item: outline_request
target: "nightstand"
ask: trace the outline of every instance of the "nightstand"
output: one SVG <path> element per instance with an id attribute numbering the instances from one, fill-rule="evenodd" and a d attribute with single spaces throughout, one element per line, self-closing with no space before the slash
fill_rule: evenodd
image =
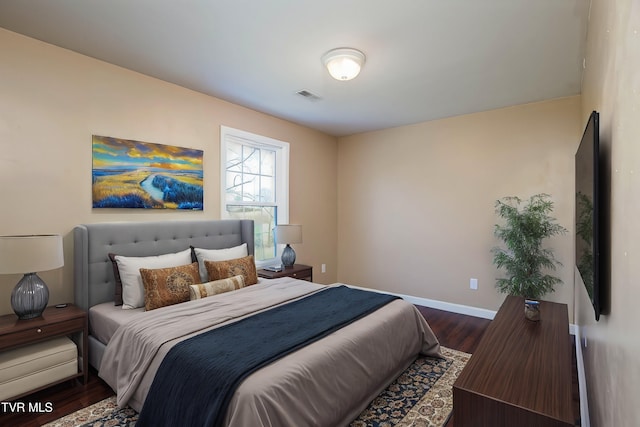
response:
<path id="1" fill-rule="evenodd" d="M 40 318 L 25 320 L 18 320 L 15 314 L 0 316 L 0 352 L 62 336 L 75 335 L 78 340 L 74 340 L 78 346 L 78 358 L 81 362 L 77 373 L 57 382 L 62 382 L 77 378 L 82 380 L 83 384 L 87 384 L 88 376 L 88 357 L 87 353 L 88 345 L 88 317 L 85 311 L 72 304 L 68 304 L 65 308 L 47 307 Z"/>
<path id="2" fill-rule="evenodd" d="M 312 267 L 307 265 L 295 264 L 291 267 L 285 268 L 282 271 L 276 272 L 260 269 L 257 272 L 259 277 L 271 279 L 279 278 L 284 277 L 290 277 L 302 280 L 312 281 Z"/>

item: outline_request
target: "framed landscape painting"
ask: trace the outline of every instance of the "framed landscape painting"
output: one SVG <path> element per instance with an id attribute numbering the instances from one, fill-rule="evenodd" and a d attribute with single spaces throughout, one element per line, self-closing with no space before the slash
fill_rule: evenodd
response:
<path id="1" fill-rule="evenodd" d="M 92 199 L 94 208 L 140 208 L 165 209 L 203 210 L 203 151 L 194 149 L 94 135 L 92 139 Z"/>

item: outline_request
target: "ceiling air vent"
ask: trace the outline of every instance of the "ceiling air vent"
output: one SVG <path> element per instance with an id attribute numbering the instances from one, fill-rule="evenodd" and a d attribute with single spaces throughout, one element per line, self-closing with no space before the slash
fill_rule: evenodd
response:
<path id="1" fill-rule="evenodd" d="M 301 90 L 295 93 L 307 99 L 312 101 L 316 101 L 321 99 L 320 97 L 314 94 L 307 90 Z"/>

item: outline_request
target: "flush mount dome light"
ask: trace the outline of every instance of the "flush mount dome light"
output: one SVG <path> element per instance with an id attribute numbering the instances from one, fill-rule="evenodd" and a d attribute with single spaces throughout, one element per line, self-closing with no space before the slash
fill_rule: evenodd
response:
<path id="1" fill-rule="evenodd" d="M 327 68 L 330 74 L 334 79 L 344 81 L 350 80 L 356 77 L 359 73 L 365 61 L 365 55 L 359 50 L 351 48 L 338 48 L 329 51 L 322 56 L 322 62 Z"/>

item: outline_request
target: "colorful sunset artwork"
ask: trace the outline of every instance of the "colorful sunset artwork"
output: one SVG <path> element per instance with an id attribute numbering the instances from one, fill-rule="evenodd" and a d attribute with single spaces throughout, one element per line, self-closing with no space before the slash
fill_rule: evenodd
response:
<path id="1" fill-rule="evenodd" d="M 93 208 L 145 208 L 168 209 L 203 210 L 203 151 L 194 149 L 94 135 L 92 139 L 92 153 L 93 159 L 92 182 Z"/>

